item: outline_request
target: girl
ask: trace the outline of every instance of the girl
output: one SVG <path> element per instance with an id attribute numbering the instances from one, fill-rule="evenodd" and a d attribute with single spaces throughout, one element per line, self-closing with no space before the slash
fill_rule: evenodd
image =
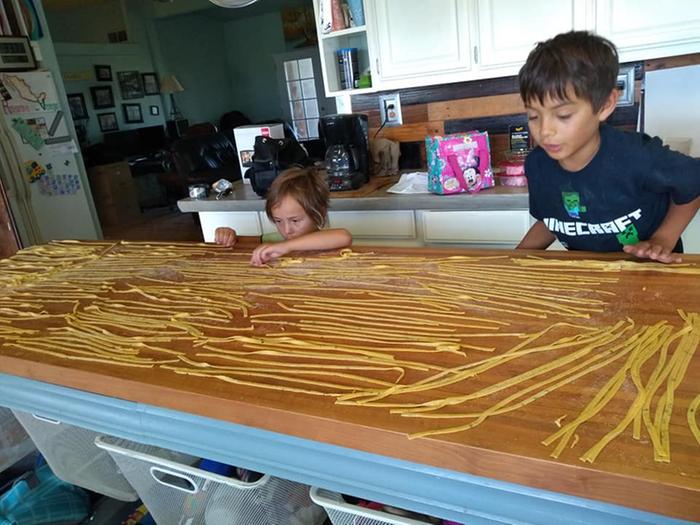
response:
<path id="1" fill-rule="evenodd" d="M 293 251 L 333 250 L 349 246 L 352 242 L 352 235 L 346 229 L 322 229 L 326 224 L 330 196 L 328 186 L 320 173 L 314 169 L 291 168 L 281 173 L 273 182 L 268 192 L 266 202 L 266 212 L 269 219 L 273 221 L 279 233 L 285 239 L 280 242 L 260 244 L 253 252 L 251 259 L 251 265 L 259 266 Z M 237 239 L 235 230 L 227 227 L 220 227 L 215 230 L 215 243 L 227 246 L 235 245 Z"/>

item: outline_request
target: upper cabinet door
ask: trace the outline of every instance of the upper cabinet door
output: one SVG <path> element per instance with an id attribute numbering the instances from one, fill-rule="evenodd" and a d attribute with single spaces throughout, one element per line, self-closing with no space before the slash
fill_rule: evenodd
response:
<path id="1" fill-rule="evenodd" d="M 662 2 L 655 0 L 597 0 L 596 17 L 596 28 L 599 33 L 613 41 L 619 49 L 621 61 L 641 60 L 700 52 L 700 3 L 696 0 L 666 0 Z"/>
<path id="2" fill-rule="evenodd" d="M 416 77 L 433 77 L 433 83 L 441 83 L 441 75 L 463 74 L 472 68 L 470 33 L 468 22 L 468 11 L 470 0 L 373 0 L 366 5 L 371 6 L 376 34 L 376 57 L 375 72 L 383 80 L 389 80 Z"/>
<path id="3" fill-rule="evenodd" d="M 592 0 L 529 0 L 525 3 L 520 0 L 477 0 L 478 20 L 478 46 L 479 50 L 478 65 L 481 70 L 509 67 L 519 68 L 525 61 L 529 53 L 537 42 L 546 40 L 560 33 L 578 29 L 589 29 L 593 27 L 594 10 Z"/>

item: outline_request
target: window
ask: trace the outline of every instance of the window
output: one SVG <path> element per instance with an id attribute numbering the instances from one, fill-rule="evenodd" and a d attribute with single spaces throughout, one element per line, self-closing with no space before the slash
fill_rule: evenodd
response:
<path id="1" fill-rule="evenodd" d="M 300 140 L 318 139 L 318 129 L 319 109 L 315 85 L 312 58 L 305 58 L 298 60 L 289 60 L 284 62 L 284 68 L 288 99 L 293 125 Z"/>

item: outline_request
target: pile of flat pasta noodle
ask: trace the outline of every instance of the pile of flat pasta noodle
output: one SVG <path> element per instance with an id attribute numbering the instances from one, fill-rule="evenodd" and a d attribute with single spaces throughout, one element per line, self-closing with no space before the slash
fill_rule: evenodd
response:
<path id="1" fill-rule="evenodd" d="M 668 266 L 622 262 L 556 260 L 525 257 L 356 253 L 351 251 L 301 258 L 284 258 L 265 268 L 250 268 L 248 253 L 203 244 L 111 243 L 64 241 L 27 249 L 0 263 L 0 353 L 34 359 L 69 361 L 104 367 L 156 368 L 164 373 L 207 378 L 249 387 L 331 397 L 339 404 L 386 410 L 419 426 L 411 438 L 467 431 L 495 417 L 521 410 L 556 392 L 591 392 L 592 396 L 572 395 L 577 413 L 565 414 L 553 421 L 559 429 L 543 441 L 555 458 L 579 442 L 579 429 L 617 403 L 626 402 L 625 414 L 579 457 L 592 463 L 607 445 L 631 426 L 634 439 L 649 438 L 656 462 L 671 461 L 670 430 L 674 399 L 700 341 L 700 314 L 682 311 L 652 324 L 641 324 L 619 310 L 613 288 L 634 272 L 699 274 L 700 268 L 693 265 Z M 687 426 L 700 444 L 696 415 L 700 394 L 687 407 Z"/>

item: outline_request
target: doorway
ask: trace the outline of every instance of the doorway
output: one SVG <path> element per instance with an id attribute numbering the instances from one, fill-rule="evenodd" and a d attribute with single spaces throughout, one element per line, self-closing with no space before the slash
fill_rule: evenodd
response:
<path id="1" fill-rule="evenodd" d="M 323 85 L 317 47 L 309 47 L 301 50 L 275 55 L 275 65 L 277 73 L 278 85 L 284 118 L 291 123 L 300 141 L 319 140 L 318 121 L 321 116 L 336 113 L 335 99 L 326 97 Z"/>
<path id="2" fill-rule="evenodd" d="M 0 180 L 0 259 L 9 257 L 15 254 L 21 248 L 18 234 L 11 213 L 8 200 L 2 180 Z"/>

